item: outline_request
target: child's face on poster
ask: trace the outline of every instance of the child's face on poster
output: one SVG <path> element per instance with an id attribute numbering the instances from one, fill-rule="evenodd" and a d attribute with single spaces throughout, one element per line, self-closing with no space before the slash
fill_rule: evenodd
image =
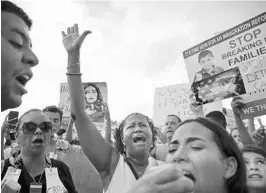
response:
<path id="1" fill-rule="evenodd" d="M 200 63 L 203 69 L 208 69 L 206 70 L 211 69 L 212 69 L 214 65 L 214 58 L 210 55 L 208 55 L 200 59 Z"/>
<path id="2" fill-rule="evenodd" d="M 97 94 L 98 96 L 96 88 L 92 87 L 94 86 L 90 86 L 86 88 L 85 91 L 86 95 L 85 93 L 86 100 L 90 103 L 94 103 L 97 99 Z"/>

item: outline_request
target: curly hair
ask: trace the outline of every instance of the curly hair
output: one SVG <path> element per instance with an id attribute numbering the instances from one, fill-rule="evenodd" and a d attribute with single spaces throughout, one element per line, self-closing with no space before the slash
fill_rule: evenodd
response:
<path id="1" fill-rule="evenodd" d="M 104 110 L 103 108 L 103 104 L 104 104 L 102 95 L 100 91 L 99 87 L 98 87 L 93 83 L 88 83 L 84 84 L 84 92 L 85 104 L 86 102 L 85 107 L 85 109 L 90 108 L 91 110 L 91 103 L 89 103 L 86 99 L 86 88 L 90 87 L 90 86 L 96 89 L 97 94 L 97 98 L 95 102 L 93 102 L 94 108 L 97 112 L 100 112 Z"/>
<path id="2" fill-rule="evenodd" d="M 130 116 L 134 116 L 139 115 L 145 117 L 145 118 L 148 122 L 150 129 L 151 127 L 152 135 L 152 146 L 150 150 L 152 150 L 155 146 L 156 139 L 157 133 L 155 129 L 155 127 L 151 119 L 148 117 L 140 113 L 131 113 L 133 114 L 129 114 L 120 124 L 119 127 L 115 129 L 114 135 L 114 139 L 115 139 L 114 145 L 118 152 L 123 155 L 127 155 L 126 154 L 122 140 L 124 126 L 126 121 Z"/>

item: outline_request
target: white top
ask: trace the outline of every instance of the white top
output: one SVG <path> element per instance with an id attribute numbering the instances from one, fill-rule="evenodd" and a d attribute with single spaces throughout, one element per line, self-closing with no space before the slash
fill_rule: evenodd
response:
<path id="1" fill-rule="evenodd" d="M 135 183 L 136 179 L 130 168 L 126 162 L 125 163 L 124 158 L 121 154 L 116 168 L 110 183 L 106 192 L 107 193 L 123 193 Z"/>
<path id="2" fill-rule="evenodd" d="M 136 179 L 133 173 L 128 164 L 124 161 L 124 158 L 121 154 L 116 168 L 113 176 L 106 192 L 104 193 L 124 193 L 130 188 L 131 188 L 136 181 Z M 160 165 L 164 164 L 164 162 L 157 160 L 151 157 L 149 157 L 149 164 L 151 167 L 154 163 L 154 162 L 158 164 L 156 165 Z"/>

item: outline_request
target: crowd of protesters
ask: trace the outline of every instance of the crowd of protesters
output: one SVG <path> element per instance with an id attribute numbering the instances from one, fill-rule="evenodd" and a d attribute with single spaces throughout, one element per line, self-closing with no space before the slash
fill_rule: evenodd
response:
<path id="1" fill-rule="evenodd" d="M 197 106 L 191 102 L 190 107 L 196 118 L 183 120 L 175 114 L 171 114 L 165 117 L 165 128 L 158 128 L 150 118 L 141 113 L 134 113 L 127 115 L 114 132 L 114 141 L 111 140 L 111 120 L 109 111 L 107 106 L 104 115 L 107 124 L 104 138 L 99 132 L 86 111 L 85 106 L 80 57 L 80 51 L 83 42 L 90 31 L 85 31 L 80 35 L 78 25 L 76 24 L 62 32 L 63 45 L 67 54 L 66 74 L 71 101 L 71 118 L 66 130 L 61 129 L 63 113 L 61 109 L 53 105 L 45 107 L 41 110 L 32 108 L 20 116 L 15 127 L 15 137 L 11 139 L 9 129 L 12 124 L 6 118 L 1 128 L 1 189 L 3 193 L 54 192 L 83 193 L 87 192 L 96 193 L 100 192 L 117 193 L 169 193 L 255 193 L 266 192 L 266 135 L 264 127 L 261 123 L 260 128 L 255 129 L 253 117 L 249 119 L 247 128 L 240 117 L 240 109 L 245 105 L 241 97 L 234 97 L 231 104 L 237 127 L 228 132 L 226 129 L 227 125 L 224 113 L 219 111 L 213 111 L 204 115 L 202 106 Z M 29 34 L 32 22 L 26 13 L 14 4 L 8 1 L 1 1 L 1 20 L 2 24 L 1 55 L 1 112 L 18 107 L 22 102 L 21 96 L 27 92 L 24 87 L 32 76 L 32 68 L 38 65 L 38 59 L 31 48 L 32 44 Z M 72 137 L 73 125 L 75 125 L 78 137 Z"/>

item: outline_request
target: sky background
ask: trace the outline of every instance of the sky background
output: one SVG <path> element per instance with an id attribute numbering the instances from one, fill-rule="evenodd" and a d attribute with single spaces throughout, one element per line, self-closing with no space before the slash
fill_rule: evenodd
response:
<path id="1" fill-rule="evenodd" d="M 61 82 L 66 82 L 66 69 L 67 55 L 62 43 L 61 31 L 75 23 L 79 24 L 80 32 L 86 29 L 91 30 L 92 34 L 88 35 L 81 48 L 81 69 L 83 74 L 82 78 L 84 82 L 107 82 L 108 90 L 108 100 L 111 118 L 119 121 L 132 112 L 140 112 L 152 117 L 154 94 L 154 88 L 188 82 L 186 70 L 182 52 L 187 49 L 211 37 L 216 33 L 228 29 L 265 11 L 266 2 L 219 2 L 211 1 L 203 2 L 159 1 L 155 2 L 149 1 L 124 1 L 107 1 L 103 2 L 58 0 L 50 1 L 27 1 L 15 0 L 14 2 L 25 10 L 33 21 L 33 26 L 31 32 L 33 47 L 40 61 L 39 65 L 33 69 L 34 75 L 32 79 L 27 85 L 28 94 L 23 97 L 23 103 L 17 110 L 22 113 L 31 108 L 43 108 L 47 105 L 59 105 L 59 88 Z M 0 122 L 9 111 L 1 113 Z M 224 106 L 229 107 L 228 99 Z"/>

